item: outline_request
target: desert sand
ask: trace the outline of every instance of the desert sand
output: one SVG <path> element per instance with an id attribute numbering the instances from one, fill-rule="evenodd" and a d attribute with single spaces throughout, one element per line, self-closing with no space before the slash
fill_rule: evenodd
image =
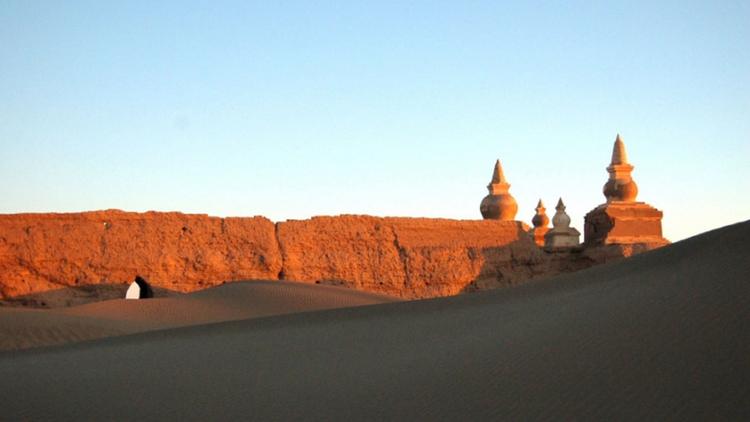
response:
<path id="1" fill-rule="evenodd" d="M 212 315 L 205 320 L 240 317 L 244 306 L 222 311 L 227 297 L 242 303 L 242 293 L 211 290 L 185 298 L 190 304 L 173 300 L 164 314 L 143 301 L 143 310 L 111 311 L 123 302 L 86 305 L 62 311 L 61 324 L 84 324 L 75 318 L 94 318 L 106 330 L 105 318 L 114 318 L 111 327 L 127 330 L 130 324 L 173 324 L 188 320 L 195 325 L 110 337 L 53 347 L 0 353 L 0 407 L 3 419 L 132 419 L 169 420 L 258 419 L 597 419 L 681 420 L 688 419 L 748 419 L 750 408 L 750 221 L 707 233 L 624 260 L 515 287 L 446 298 L 305 312 L 313 307 L 300 307 L 288 314 L 203 324 L 199 315 Z M 269 292 L 284 284 L 270 284 Z"/>
<path id="2" fill-rule="evenodd" d="M 109 300 L 66 308 L 48 309 L 36 309 L 0 307 L 0 350 L 14 350 L 69 343 L 98 338 L 162 329 L 317 310 L 367 305 L 397 301 L 386 295 L 357 291 L 341 287 L 321 286 L 281 281 L 253 281 L 231 283 L 189 294 L 144 300 Z"/>

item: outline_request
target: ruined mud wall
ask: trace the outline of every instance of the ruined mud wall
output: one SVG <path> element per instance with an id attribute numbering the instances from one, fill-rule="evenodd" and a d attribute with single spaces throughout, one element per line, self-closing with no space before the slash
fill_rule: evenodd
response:
<path id="1" fill-rule="evenodd" d="M 317 217 L 307 220 L 279 223 L 278 234 L 283 263 L 283 279 L 347 285 L 365 290 L 412 298 L 454 295 L 466 290 L 495 287 L 518 283 L 544 271 L 545 256 L 529 238 L 523 223 L 485 220 L 469 220 L 465 221 L 418 218 L 379 218 L 364 216 L 341 216 L 337 217 Z"/>
<path id="2" fill-rule="evenodd" d="M 225 280 L 258 279 L 276 279 L 281 268 L 281 263 L 274 223 L 264 217 L 242 218 L 222 218 L 176 213 L 133 213 L 117 211 L 91 212 L 63 214 L 28 214 L 0 215 L 0 296 L 11 297 L 35 293 L 67 286 L 131 282 L 137 274 L 145 276 L 153 286 L 182 291 L 189 291 L 221 283 Z"/>
<path id="3" fill-rule="evenodd" d="M 591 265 L 593 261 L 579 254 L 548 254 L 536 247 L 527 234 L 527 227 L 519 222 L 409 218 L 383 218 L 364 216 L 317 217 L 307 220 L 274 223 L 263 217 L 241 218 L 223 218 L 175 213 L 132 213 L 113 210 L 81 213 L 0 215 L 0 297 L 10 298 L 72 286 L 130 283 L 136 275 L 145 276 L 154 287 L 180 291 L 191 291 L 230 281 L 256 279 L 274 280 L 281 279 L 346 286 L 408 298 L 436 297 L 520 283 L 533 277 L 578 269 Z"/>

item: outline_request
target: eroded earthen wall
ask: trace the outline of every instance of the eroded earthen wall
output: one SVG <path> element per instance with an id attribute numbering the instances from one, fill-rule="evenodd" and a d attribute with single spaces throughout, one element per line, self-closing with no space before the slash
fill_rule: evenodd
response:
<path id="1" fill-rule="evenodd" d="M 316 217 L 309 220 L 291 221 L 279 224 L 278 234 L 283 261 L 283 278 L 291 280 L 349 285 L 365 290 L 385 293 L 408 298 L 419 298 L 451 295 L 478 288 L 518 283 L 534 275 L 534 265 L 543 262 L 542 253 L 530 239 L 523 223 L 491 220 L 471 220 L 465 221 L 418 218 L 380 218 L 364 216 L 339 216 L 335 217 Z"/>
<path id="2" fill-rule="evenodd" d="M 180 291 L 192 291 L 229 281 L 259 279 L 272 280 L 283 279 L 314 283 L 335 284 L 407 298 L 421 298 L 443 296 L 516 284 L 531 278 L 584 268 L 597 262 L 596 254 L 575 252 L 550 254 L 537 247 L 527 233 L 528 227 L 519 222 L 486 220 L 458 220 L 413 218 L 382 218 L 366 216 L 317 217 L 307 220 L 274 223 L 264 217 L 223 218 L 175 213 L 132 213 L 112 210 L 85 213 L 0 215 L 0 298 L 11 298 L 73 286 L 130 283 L 137 274 L 145 277 L 154 287 Z"/>
<path id="3" fill-rule="evenodd" d="M 241 218 L 223 218 L 175 213 L 133 213 L 117 211 L 60 214 L 28 214 L 0 215 L 0 297 L 13 297 L 68 286 L 131 282 L 137 274 L 145 277 L 152 285 L 180 291 L 189 291 L 221 283 L 225 280 L 256 279 L 276 279 L 282 265 L 275 235 L 274 223 L 263 217 Z"/>

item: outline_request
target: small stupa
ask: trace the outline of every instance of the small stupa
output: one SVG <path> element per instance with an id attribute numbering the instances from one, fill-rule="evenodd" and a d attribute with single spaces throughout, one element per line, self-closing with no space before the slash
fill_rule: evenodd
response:
<path id="1" fill-rule="evenodd" d="M 541 247 L 545 245 L 545 235 L 549 230 L 548 224 L 550 220 L 546 214 L 546 209 L 541 199 L 540 199 L 535 209 L 536 213 L 532 219 L 533 228 L 529 232 L 534 242 Z"/>
<path id="2" fill-rule="evenodd" d="M 565 211 L 566 208 L 561 197 L 556 206 L 556 212 L 552 220 L 553 228 L 547 232 L 544 238 L 545 242 L 545 249 L 554 250 L 567 249 L 577 247 L 580 243 L 580 233 L 577 229 L 570 227 L 571 219 Z"/>
<path id="3" fill-rule="evenodd" d="M 607 169 L 609 177 L 603 188 L 603 193 L 606 199 L 606 203 L 600 205 L 585 215 L 584 238 L 588 246 L 602 244 L 669 243 L 662 236 L 661 220 L 663 215 L 661 211 L 643 202 L 635 202 L 639 190 L 631 175 L 634 166 L 629 163 L 624 143 L 618 133 L 615 141 L 612 154 L 611 162 Z"/>
<path id="4" fill-rule="evenodd" d="M 508 193 L 510 185 L 505 178 L 502 167 L 499 160 L 497 159 L 490 184 L 487 186 L 489 193 L 481 202 L 480 207 L 480 211 L 484 219 L 488 219 L 510 221 L 514 220 L 518 209 L 517 201 Z"/>

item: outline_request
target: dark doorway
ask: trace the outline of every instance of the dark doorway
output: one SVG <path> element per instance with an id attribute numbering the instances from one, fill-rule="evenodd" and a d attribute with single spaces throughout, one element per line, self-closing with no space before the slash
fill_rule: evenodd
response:
<path id="1" fill-rule="evenodd" d="M 135 276 L 135 282 L 140 288 L 140 292 L 139 297 L 140 299 L 147 298 L 153 298 L 153 291 L 150 285 L 144 278 L 140 276 Z"/>

